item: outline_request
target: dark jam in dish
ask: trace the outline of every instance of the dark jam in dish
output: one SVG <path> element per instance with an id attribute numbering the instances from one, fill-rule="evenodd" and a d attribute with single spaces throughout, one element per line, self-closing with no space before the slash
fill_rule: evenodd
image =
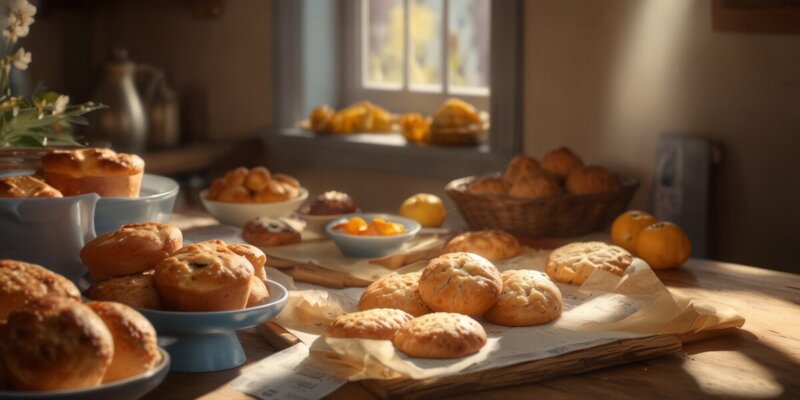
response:
<path id="1" fill-rule="evenodd" d="M 353 213 L 357 208 L 351 196 L 345 193 L 336 191 L 329 191 L 318 196 L 310 205 L 306 213 L 310 215 L 333 215 Z"/>

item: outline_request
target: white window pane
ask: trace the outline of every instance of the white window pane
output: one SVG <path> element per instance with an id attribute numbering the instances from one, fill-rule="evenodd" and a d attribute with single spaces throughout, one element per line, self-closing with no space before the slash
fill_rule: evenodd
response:
<path id="1" fill-rule="evenodd" d="M 449 58 L 449 88 L 451 92 L 460 93 L 488 94 L 489 82 L 490 40 L 490 0 L 449 0 L 448 5 Z"/>
<path id="2" fill-rule="evenodd" d="M 409 78 L 411 89 L 418 90 L 441 91 L 442 75 L 442 34 L 443 12 L 443 0 L 410 0 L 409 37 L 410 54 L 409 65 Z"/>
<path id="3" fill-rule="evenodd" d="M 403 79 L 404 35 L 404 10 L 402 0 L 365 0 L 362 4 L 364 12 L 364 49 L 365 47 L 364 72 L 365 87 L 402 87 Z"/>

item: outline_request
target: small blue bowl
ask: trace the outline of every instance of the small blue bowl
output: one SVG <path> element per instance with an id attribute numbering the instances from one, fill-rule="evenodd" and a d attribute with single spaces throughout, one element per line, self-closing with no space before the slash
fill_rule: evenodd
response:
<path id="1" fill-rule="evenodd" d="M 328 223 L 325 227 L 325 231 L 344 255 L 354 257 L 369 258 L 386 256 L 396 252 L 401 249 L 404 244 L 414 238 L 421 229 L 420 224 L 413 220 L 399 216 L 384 214 L 368 214 L 349 214 Z M 406 232 L 402 234 L 386 236 L 360 236 L 348 234 L 334 229 L 334 227 L 346 222 L 353 217 L 359 217 L 364 219 L 368 223 L 377 218 L 381 218 L 387 221 L 397 223 L 404 225 Z"/>

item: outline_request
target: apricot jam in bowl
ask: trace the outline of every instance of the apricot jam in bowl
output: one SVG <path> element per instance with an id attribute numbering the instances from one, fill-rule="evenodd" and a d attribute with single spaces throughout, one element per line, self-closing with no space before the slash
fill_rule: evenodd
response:
<path id="1" fill-rule="evenodd" d="M 325 231 L 342 253 L 347 256 L 365 258 L 386 256 L 400 251 L 404 245 L 415 237 L 421 228 L 420 224 L 413 220 L 399 216 L 384 214 L 349 214 L 330 222 L 325 227 Z"/>

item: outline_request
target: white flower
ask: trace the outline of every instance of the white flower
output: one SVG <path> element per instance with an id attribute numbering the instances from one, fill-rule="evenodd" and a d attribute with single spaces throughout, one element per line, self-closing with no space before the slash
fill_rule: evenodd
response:
<path id="1" fill-rule="evenodd" d="M 21 46 L 13 56 L 12 55 L 13 64 L 17 69 L 22 70 L 26 70 L 29 64 L 32 60 L 32 53 L 28 52 Z"/>
<path id="2" fill-rule="evenodd" d="M 60 114 L 64 112 L 69 102 L 69 96 L 63 95 L 59 95 L 58 97 L 53 104 L 53 106 L 52 115 L 56 115 Z"/>
<path id="3" fill-rule="evenodd" d="M 30 30 L 30 26 L 34 21 L 33 17 L 38 9 L 26 0 L 10 0 L 7 5 L 2 11 L 2 15 L 5 22 L 3 32 L 3 36 L 11 43 L 15 43 L 19 38 L 27 36 Z"/>

